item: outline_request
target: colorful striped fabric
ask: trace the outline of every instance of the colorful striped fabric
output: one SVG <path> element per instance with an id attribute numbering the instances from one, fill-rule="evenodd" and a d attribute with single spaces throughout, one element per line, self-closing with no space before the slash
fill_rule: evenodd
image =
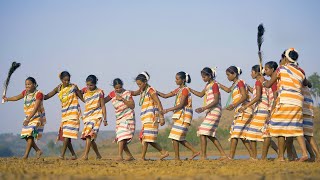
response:
<path id="1" fill-rule="evenodd" d="M 263 128 L 269 115 L 269 110 L 268 112 L 269 106 L 269 101 L 268 94 L 269 90 L 267 88 L 263 87 L 261 81 L 258 80 L 257 80 L 256 84 L 260 84 L 262 89 L 261 99 L 259 101 L 254 104 L 254 111 L 252 119 L 246 129 L 245 136 L 246 139 L 253 141 L 264 141 L 263 136 L 262 128 Z M 257 97 L 256 96 L 257 90 L 257 86 L 255 85 L 253 89 L 253 98 Z M 263 77 L 262 81 L 265 81 Z"/>
<path id="2" fill-rule="evenodd" d="M 61 102 L 62 110 L 61 109 L 62 115 L 62 123 L 63 121 L 72 120 L 79 120 L 81 116 L 81 111 L 80 107 L 76 93 L 76 85 L 71 84 L 67 87 L 62 87 L 62 85 L 61 84 L 61 88 L 58 94 L 58 96 Z"/>
<path id="3" fill-rule="evenodd" d="M 192 104 L 192 100 L 191 93 L 188 87 L 184 87 L 176 90 L 174 92 L 176 96 L 176 101 L 174 106 L 176 106 L 180 104 L 181 99 L 183 90 L 187 90 L 188 92 L 187 103 L 188 104 L 181 109 L 176 111 L 175 111 L 172 117 L 172 119 L 182 119 L 182 121 L 190 124 L 192 120 L 193 114 Z"/>
<path id="4" fill-rule="evenodd" d="M 274 137 L 282 136 L 287 137 L 292 137 L 303 136 L 303 120 L 302 107 L 297 106 L 289 104 L 277 104 L 275 110 L 271 116 L 271 119 L 269 123 L 269 131 L 271 136 Z"/>
<path id="5" fill-rule="evenodd" d="M 141 105 L 141 110 L 140 117 L 143 124 L 146 123 L 151 123 L 158 122 L 159 116 L 159 111 L 151 97 L 152 94 L 156 93 L 156 90 L 153 88 L 149 86 L 148 88 L 147 86 L 145 91 L 141 93 L 140 97 Z"/>
<path id="6" fill-rule="evenodd" d="M 61 126 L 59 132 L 59 136 L 64 137 L 59 139 L 63 141 L 63 138 L 68 138 L 77 139 L 79 131 L 80 125 L 81 110 L 80 107 L 76 93 L 76 85 L 72 84 L 68 85 L 70 86 L 64 87 L 60 85 L 58 96 L 61 102 L 62 110 L 61 109 L 62 117 L 62 121 Z"/>
<path id="7" fill-rule="evenodd" d="M 180 105 L 182 96 L 182 91 L 187 91 L 188 93 L 187 101 L 187 105 L 185 106 L 180 110 L 175 111 L 172 117 L 174 123 L 171 130 L 168 138 L 179 141 L 185 141 L 186 134 L 190 125 L 192 118 L 193 115 L 192 104 L 191 92 L 190 91 L 187 87 L 183 87 L 176 90 L 174 92 L 176 95 L 176 101 L 174 106 Z"/>
<path id="8" fill-rule="evenodd" d="M 95 140 L 97 137 L 102 120 L 101 118 L 97 119 L 91 119 L 85 122 L 83 131 L 82 132 L 81 139 L 85 140 L 87 137 L 91 137 L 91 141 Z"/>
<path id="9" fill-rule="evenodd" d="M 281 66 L 277 72 L 277 76 L 279 80 L 278 84 L 279 90 L 279 94 L 280 102 L 278 103 L 284 104 L 288 104 L 295 105 L 301 107 L 303 106 L 303 100 L 304 98 L 301 93 L 302 83 L 305 78 L 305 76 L 296 66 L 289 64 L 290 65 Z"/>
<path id="10" fill-rule="evenodd" d="M 234 119 L 231 126 L 230 130 L 230 134 L 231 134 L 230 138 L 245 138 L 245 134 L 244 132 L 246 128 L 250 122 L 252 117 L 252 113 L 253 111 L 252 107 L 248 107 L 248 108 L 243 111 L 245 112 L 239 112 L 240 107 L 245 103 L 249 103 L 248 102 L 250 98 L 248 92 L 248 88 L 246 84 L 243 80 L 239 80 L 234 87 L 231 93 L 232 93 L 232 102 L 233 104 L 237 102 L 241 99 L 241 95 L 239 86 L 238 86 L 241 81 L 243 83 L 248 97 L 246 101 L 236 107 L 235 108 L 235 112 Z"/>
<path id="11" fill-rule="evenodd" d="M 179 141 L 185 141 L 186 135 L 188 131 L 188 129 L 190 125 L 189 123 L 183 121 L 183 118 L 179 118 L 181 119 L 175 119 L 168 138 L 171 139 Z"/>
<path id="12" fill-rule="evenodd" d="M 308 87 L 304 86 L 302 89 L 302 95 L 304 96 L 303 109 L 303 127 L 304 135 L 311 136 L 313 136 L 313 121 L 314 117 L 313 106 L 313 100 L 311 95 L 310 90 Z"/>
<path id="13" fill-rule="evenodd" d="M 96 90 L 92 91 L 89 90 L 85 88 L 83 96 L 84 97 L 85 105 L 85 110 L 83 116 L 83 121 L 85 122 L 94 119 L 102 119 L 103 117 L 102 110 L 100 104 L 100 98 L 104 98 L 104 94 L 102 90 L 98 88 Z"/>
<path id="14" fill-rule="evenodd" d="M 203 121 L 199 127 L 197 133 L 198 136 L 202 135 L 215 137 L 216 135 L 216 130 L 217 130 L 221 115 L 222 111 L 221 101 L 221 97 L 220 95 L 219 102 L 215 107 L 214 107 L 205 111 L 206 115 Z M 204 106 L 205 106 L 213 102 L 214 101 L 214 97 L 213 86 L 218 84 L 215 82 L 213 82 L 205 86 L 206 92 L 205 90 Z"/>
<path id="15" fill-rule="evenodd" d="M 45 122 L 46 124 L 45 110 L 43 104 L 43 99 L 42 100 L 39 107 L 37 112 L 35 114 L 30 120 L 27 126 L 23 126 L 22 129 L 21 134 L 21 138 L 24 138 L 33 137 L 37 140 L 41 138 L 43 133 Z M 42 95 L 42 99 L 43 97 L 43 93 L 41 91 L 37 90 L 33 93 L 27 94 L 26 92 L 24 95 L 24 107 L 25 119 L 29 116 L 30 116 L 33 111 L 35 107 L 36 99 L 37 96 Z"/>
<path id="16" fill-rule="evenodd" d="M 305 77 L 303 73 L 293 65 L 292 64 L 281 66 L 277 72 L 279 90 L 278 91 L 279 95 L 276 102 L 276 108 L 272 113 L 270 122 L 269 127 L 270 135 L 274 137 L 282 136 L 287 137 L 292 137 L 303 136 L 303 116 L 302 112 L 303 98 L 301 91 L 302 86 L 302 82 Z"/>
<path id="17" fill-rule="evenodd" d="M 269 127 L 270 119 L 273 103 L 275 103 L 274 91 L 275 92 L 277 92 L 278 86 L 277 88 L 278 84 L 276 83 L 274 84 L 273 84 L 271 88 L 267 88 L 269 103 L 269 107 L 268 109 L 269 113 L 266 121 L 261 131 L 262 131 L 263 135 L 263 138 L 266 138 L 271 137 L 270 133 L 268 129 Z"/>
<path id="18" fill-rule="evenodd" d="M 103 116 L 102 111 L 102 109 L 100 105 L 100 98 L 104 98 L 104 94 L 102 90 L 98 88 L 97 89 L 93 91 L 87 90 L 89 89 L 84 89 L 83 92 L 85 104 L 85 109 L 83 117 L 84 124 L 84 128 L 82 132 L 81 139 L 85 139 L 86 137 L 90 136 L 92 140 L 96 139 Z"/>
<path id="19" fill-rule="evenodd" d="M 135 115 L 134 110 L 130 108 L 122 101 L 120 101 L 116 99 L 116 92 L 114 91 L 110 93 L 109 94 L 113 105 L 115 109 L 116 119 L 116 137 L 115 141 L 118 142 L 124 140 L 128 140 L 127 143 L 129 143 L 132 139 L 134 134 L 135 128 Z M 127 101 L 133 98 L 130 91 L 125 91 L 119 95 Z"/>
<path id="20" fill-rule="evenodd" d="M 143 143 L 144 142 L 156 142 L 157 138 L 158 131 L 159 113 L 159 111 L 154 102 L 151 96 L 152 94 L 157 93 L 155 89 L 149 86 L 148 88 L 147 86 L 145 91 L 141 93 L 140 97 L 141 109 L 140 117 L 142 122 L 142 137 L 140 137 Z"/>
<path id="21" fill-rule="evenodd" d="M 142 137 L 140 137 L 143 143 L 144 142 L 156 142 L 158 133 L 158 122 L 153 122 L 155 123 L 145 123 L 141 126 L 143 126 L 142 133 Z"/>
<path id="22" fill-rule="evenodd" d="M 245 138 L 245 131 L 247 127 L 250 123 L 252 116 L 251 114 L 244 112 L 241 116 L 237 116 L 233 121 L 230 130 L 230 134 L 231 134 L 230 138 Z"/>
<path id="23" fill-rule="evenodd" d="M 78 120 L 74 120 L 70 119 L 70 120 L 63 121 L 61 124 L 61 131 L 58 132 L 62 134 L 59 135 L 64 138 L 68 138 L 77 139 L 78 137 L 79 130 L 80 126 L 80 121 Z M 62 140 L 64 139 L 59 139 Z"/>
<path id="24" fill-rule="evenodd" d="M 231 93 L 232 93 L 232 102 L 233 104 L 237 102 L 241 99 L 242 95 L 241 97 L 240 89 L 238 85 L 242 82 L 244 84 L 246 93 L 247 95 L 247 99 L 244 103 L 240 104 L 236 107 L 235 108 L 235 115 L 234 117 L 242 116 L 243 113 L 240 113 L 239 110 L 241 108 L 242 104 L 247 103 L 248 103 L 250 99 L 250 95 L 249 94 L 247 85 L 244 80 L 238 80 L 238 81 L 234 87 Z M 249 107 L 244 111 L 250 114 L 252 114 L 253 110 L 252 107 Z"/>
<path id="25" fill-rule="evenodd" d="M 123 140 L 127 140 L 127 143 L 130 143 L 133 137 L 135 130 L 135 120 L 129 119 L 127 120 L 117 122 L 116 127 L 116 137 L 115 142 L 119 142 Z"/>
<path id="26" fill-rule="evenodd" d="M 275 99 L 273 91 L 271 88 L 266 88 L 268 97 L 269 106 L 268 110 L 271 111 L 272 107 L 273 104 L 275 100 L 273 99 Z"/>

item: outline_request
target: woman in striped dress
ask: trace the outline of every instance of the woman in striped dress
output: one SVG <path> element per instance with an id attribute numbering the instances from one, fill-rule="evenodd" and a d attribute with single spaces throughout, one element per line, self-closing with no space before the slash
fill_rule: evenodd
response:
<path id="1" fill-rule="evenodd" d="M 198 130 L 197 135 L 200 136 L 201 144 L 201 159 L 203 160 L 207 159 L 207 155 L 206 151 L 207 147 L 207 138 L 213 142 L 213 143 L 219 151 L 222 159 L 227 157 L 219 141 L 216 136 L 216 133 L 221 116 L 222 111 L 221 102 L 221 97 L 219 89 L 218 84 L 215 80 L 216 75 L 215 71 L 210 68 L 206 67 L 201 71 L 202 80 L 207 83 L 204 89 L 200 92 L 194 90 L 190 88 L 190 91 L 195 95 L 199 97 L 204 97 L 204 103 L 203 107 L 197 108 L 195 111 L 199 113 L 205 112 L 206 115 Z"/>
<path id="2" fill-rule="evenodd" d="M 303 83 L 305 76 L 301 70 L 295 64 L 298 58 L 298 54 L 295 49 L 291 48 L 282 53 L 282 63 L 285 64 L 278 69 L 276 74 L 273 74 L 270 80 L 263 83 L 265 87 L 269 87 L 278 80 L 278 92 L 279 94 L 276 101 L 276 107 L 272 113 L 269 128 L 270 135 L 273 137 L 278 137 L 278 146 L 279 150 L 278 159 L 280 161 L 284 161 L 285 138 L 287 141 L 286 145 L 289 152 L 292 147 L 292 144 L 287 142 L 292 142 L 292 138 L 296 137 L 302 151 L 302 157 L 298 160 L 302 162 L 308 160 L 308 156 L 305 142 L 304 138 L 303 127 L 303 115 L 302 111 L 303 101 L 303 96 L 301 91 Z"/>
<path id="3" fill-rule="evenodd" d="M 148 84 L 150 77 L 148 73 L 144 71 L 136 77 L 136 83 L 139 88 L 139 90 L 131 92 L 134 97 L 140 94 L 140 99 L 139 104 L 141 107 L 141 111 L 140 116 L 142 123 L 142 129 L 140 134 L 140 138 L 142 142 L 143 147 L 142 148 L 142 154 L 141 159 L 146 160 L 145 158 L 148 147 L 149 144 L 159 151 L 161 153 L 160 160 L 164 159 L 170 154 L 166 151 L 156 142 L 157 138 L 159 123 L 162 127 L 165 123 L 163 115 L 158 112 L 163 110 L 161 102 L 158 97 L 155 89 Z"/>
<path id="4" fill-rule="evenodd" d="M 174 121 L 172 128 L 170 132 L 169 137 L 172 141 L 175 153 L 175 160 L 180 160 L 179 147 L 179 143 L 180 143 L 187 148 L 192 151 L 192 155 L 190 159 L 192 159 L 201 154 L 186 140 L 186 136 L 189 127 L 191 123 L 193 114 L 192 105 L 192 99 L 190 91 L 186 84 L 191 82 L 191 78 L 189 74 L 184 72 L 178 72 L 176 75 L 176 83 L 179 87 L 173 91 L 167 94 L 161 93 L 162 92 L 157 92 L 160 97 L 167 98 L 175 96 L 176 98 L 175 102 L 174 107 L 163 110 L 163 114 L 173 111 L 174 113 L 172 117 L 173 123 Z"/>
<path id="5" fill-rule="evenodd" d="M 121 79 L 117 78 L 112 81 L 114 82 L 113 83 L 114 91 L 110 92 L 108 96 L 106 97 L 105 98 L 105 103 L 111 101 L 115 109 L 116 119 L 116 137 L 115 141 L 118 143 L 119 149 L 119 159 L 117 160 L 123 160 L 123 152 L 124 150 L 128 157 L 126 160 L 129 161 L 134 160 L 133 156 L 130 151 L 128 147 L 128 145 L 131 141 L 133 137 L 135 129 L 135 114 L 134 112 L 135 104 L 130 91 L 125 90 L 123 87 L 123 83 Z"/>
<path id="6" fill-rule="evenodd" d="M 262 142 L 264 141 L 263 136 L 262 129 L 264 126 L 266 121 L 269 114 L 269 110 L 268 112 L 269 106 L 268 89 L 262 86 L 262 84 L 265 80 L 263 76 L 260 71 L 260 65 L 256 65 L 252 67 L 251 73 L 251 77 L 256 80 L 255 85 L 253 89 L 253 99 L 249 102 L 243 105 L 242 106 L 239 110 L 239 112 L 242 112 L 249 107 L 253 106 L 254 111 L 252 119 L 249 124 L 246 128 L 245 133 L 245 139 L 249 140 L 251 144 L 253 153 L 253 159 L 257 159 L 257 141 Z"/>
<path id="7" fill-rule="evenodd" d="M 41 158 L 42 152 L 36 144 L 34 139 L 39 140 L 42 136 L 44 126 L 46 122 L 45 112 L 43 104 L 43 93 L 37 89 L 37 85 L 36 80 L 32 77 L 28 77 L 25 82 L 25 90 L 17 96 L 7 98 L 7 97 L 3 96 L 3 99 L 5 102 L 10 101 L 17 101 L 24 98 L 24 106 L 25 120 L 24 118 L 21 134 L 21 138 L 26 140 L 27 143 L 23 159 L 28 159 L 29 154 L 32 147 L 36 152 L 37 158 Z"/>
<path id="8" fill-rule="evenodd" d="M 268 117 L 261 131 L 262 131 L 264 140 L 263 143 L 261 159 L 264 160 L 267 158 L 268 151 L 270 146 L 270 144 L 276 153 L 278 153 L 278 148 L 274 141 L 272 140 L 269 132 L 268 131 L 268 125 L 270 121 L 270 115 L 273 110 L 275 106 L 275 102 L 278 95 L 277 94 L 277 82 L 275 82 L 270 88 L 266 88 L 268 89 L 268 96 L 269 106 L 268 110 L 269 112 Z M 278 65 L 277 63 L 273 61 L 270 61 L 266 63 L 264 68 L 265 74 L 266 76 L 271 77 L 274 72 L 275 74 L 278 67 Z"/>
<path id="9" fill-rule="evenodd" d="M 64 141 L 63 142 L 62 150 L 59 159 L 64 159 L 67 148 L 70 150 L 72 156 L 71 159 L 73 160 L 77 159 L 77 155 L 74 151 L 72 144 L 71 139 L 77 139 L 79 131 L 80 125 L 81 110 L 79 105 L 78 98 L 82 98 L 82 95 L 76 84 L 71 84 L 70 81 L 71 76 L 69 72 L 63 70 L 59 75 L 61 82 L 58 86 L 51 91 L 51 92 L 44 96 L 44 100 L 47 100 L 57 94 L 61 103 L 61 111 L 62 117 L 61 124 L 59 128 L 58 140 Z"/>
<path id="10" fill-rule="evenodd" d="M 319 148 L 314 137 L 314 131 L 313 127 L 314 127 L 313 121 L 314 117 L 313 106 L 313 101 L 309 87 L 310 89 L 312 86 L 310 82 L 309 84 L 309 81 L 307 86 L 303 86 L 302 91 L 302 95 L 304 96 L 303 109 L 303 126 L 304 136 L 308 143 L 306 144 L 310 144 L 311 148 L 310 150 L 313 151 L 316 157 L 315 158 L 317 159 L 315 159 L 312 157 L 310 157 L 313 162 L 315 160 L 319 161 L 320 154 L 319 153 Z M 311 151 L 311 154 L 308 148 L 308 150 L 311 155 L 312 153 Z"/>
<path id="11" fill-rule="evenodd" d="M 98 149 L 97 145 L 95 141 L 97 137 L 99 131 L 100 125 L 102 121 L 104 122 L 104 126 L 107 126 L 106 113 L 106 109 L 104 101 L 104 95 L 103 91 L 96 86 L 98 80 L 96 76 L 94 75 L 89 75 L 86 80 L 86 85 L 88 86 L 82 89 L 83 97 L 85 104 L 85 110 L 83 114 L 84 127 L 82 132 L 81 139 L 86 140 L 86 145 L 85 149 L 84 154 L 82 157 L 82 160 L 88 160 L 88 156 L 90 149 L 91 145 L 96 155 L 96 159 L 100 159 L 102 158 L 98 150 Z"/>
<path id="12" fill-rule="evenodd" d="M 253 155 L 249 141 L 245 140 L 244 132 L 246 128 L 250 122 L 252 117 L 252 107 L 246 108 L 243 112 L 239 112 L 240 106 L 248 103 L 249 99 L 248 89 L 246 83 L 238 77 L 243 73 L 239 67 L 231 66 L 226 70 L 226 74 L 229 81 L 233 82 L 232 86 L 229 88 L 219 83 L 220 88 L 230 94 L 226 109 L 229 110 L 234 110 L 235 112 L 234 118 L 233 122 L 231 126 L 230 133 L 231 144 L 229 158 L 233 159 L 234 158 L 237 145 L 239 139 L 241 139 L 249 153 L 251 158 L 253 158 Z M 232 98 L 232 102 L 229 106 L 229 102 Z"/>

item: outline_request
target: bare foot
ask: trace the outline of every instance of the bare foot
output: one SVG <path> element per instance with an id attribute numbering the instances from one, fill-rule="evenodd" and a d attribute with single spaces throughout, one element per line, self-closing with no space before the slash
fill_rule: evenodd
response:
<path id="1" fill-rule="evenodd" d="M 207 157 L 201 157 L 200 160 L 208 160 Z"/>
<path id="2" fill-rule="evenodd" d="M 250 157 L 250 159 L 248 160 L 253 161 L 258 161 L 258 159 L 256 158 Z"/>
<path id="3" fill-rule="evenodd" d="M 165 158 L 169 156 L 169 154 L 167 150 L 165 153 L 161 155 L 159 160 L 163 160 Z"/>
<path id="4" fill-rule="evenodd" d="M 96 160 L 98 160 L 102 159 L 102 156 L 98 155 L 100 156 L 96 156 Z"/>
<path id="5" fill-rule="evenodd" d="M 278 158 L 274 160 L 277 162 L 285 162 L 285 159 L 283 158 Z"/>
<path id="6" fill-rule="evenodd" d="M 121 161 L 125 160 L 121 157 L 119 157 L 114 160 L 116 161 Z"/>
<path id="7" fill-rule="evenodd" d="M 84 156 L 82 156 L 79 160 L 83 161 L 87 161 L 88 159 L 88 157 Z"/>
<path id="8" fill-rule="evenodd" d="M 76 157 L 78 156 L 74 155 L 72 156 L 71 156 L 70 160 L 76 160 L 78 158 Z"/>
<path id="9" fill-rule="evenodd" d="M 148 161 L 144 158 L 139 158 L 138 161 Z"/>
<path id="10" fill-rule="evenodd" d="M 133 156 L 126 158 L 125 161 L 131 161 L 135 160 Z"/>
<path id="11" fill-rule="evenodd" d="M 39 150 L 36 152 L 36 156 L 38 160 L 39 159 L 43 153 L 41 150 Z"/>
<path id="12" fill-rule="evenodd" d="M 226 156 L 219 156 L 221 157 L 217 159 L 219 160 L 226 160 L 230 157 Z"/>
<path id="13" fill-rule="evenodd" d="M 200 155 L 200 152 L 196 152 L 198 153 L 194 153 L 191 157 L 190 160 L 192 160 L 196 157 Z"/>
<path id="14" fill-rule="evenodd" d="M 66 159 L 62 156 L 59 156 L 58 159 L 59 160 L 63 160 Z"/>
<path id="15" fill-rule="evenodd" d="M 299 160 L 299 162 L 304 162 L 308 160 L 309 159 L 308 156 L 302 156 Z"/>
<path id="16" fill-rule="evenodd" d="M 27 156 L 23 156 L 22 158 L 23 160 L 27 160 L 29 158 Z"/>

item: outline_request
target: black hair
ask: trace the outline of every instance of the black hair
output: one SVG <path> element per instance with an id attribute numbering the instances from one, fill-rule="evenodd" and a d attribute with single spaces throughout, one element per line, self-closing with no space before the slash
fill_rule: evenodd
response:
<path id="1" fill-rule="evenodd" d="M 215 74 L 213 72 L 211 68 L 207 67 L 204 67 L 206 68 L 202 68 L 204 69 L 200 72 L 210 76 L 211 79 L 214 79 L 215 78 Z"/>
<path id="2" fill-rule="evenodd" d="M 256 73 L 260 73 L 260 66 L 258 65 L 254 65 L 252 68 L 252 70 L 256 72 Z"/>
<path id="3" fill-rule="evenodd" d="M 191 76 L 185 72 L 181 71 L 176 74 L 183 80 L 185 80 L 185 83 L 191 83 Z"/>
<path id="4" fill-rule="evenodd" d="M 122 86 L 123 86 L 123 81 L 119 78 L 117 78 L 113 80 L 113 87 L 114 87 L 119 84 Z"/>
<path id="5" fill-rule="evenodd" d="M 61 81 L 64 77 L 69 76 L 67 77 L 71 78 L 71 76 L 69 72 L 67 71 L 62 71 L 59 76 L 59 77 Z"/>
<path id="6" fill-rule="evenodd" d="M 288 54 L 288 55 L 292 60 L 297 61 L 299 56 L 299 55 L 295 50 L 291 50 Z M 286 57 L 285 56 L 286 51 L 285 50 L 282 54 L 282 58 Z"/>
<path id="7" fill-rule="evenodd" d="M 28 81 L 27 80 L 32 82 L 35 86 L 36 87 L 38 87 L 38 85 L 35 79 L 36 78 L 30 77 L 29 77 L 24 81 Z"/>
<path id="8" fill-rule="evenodd" d="M 272 69 L 274 69 L 274 71 L 278 68 L 278 64 L 274 61 L 270 61 L 266 63 L 265 66 L 267 66 Z M 280 59 L 280 61 L 281 61 L 281 60 Z"/>
<path id="9" fill-rule="evenodd" d="M 150 78 L 150 75 L 145 71 L 143 72 L 146 74 L 142 74 L 142 73 L 138 75 L 135 79 L 136 81 L 139 80 L 143 82 L 147 82 Z"/>
<path id="10" fill-rule="evenodd" d="M 94 84 L 95 86 L 97 84 L 98 80 L 98 78 L 94 75 L 90 75 L 86 78 L 86 82 L 90 82 Z"/>
<path id="11" fill-rule="evenodd" d="M 238 76 L 242 74 L 242 70 L 238 67 L 234 66 L 230 66 L 226 71 L 232 74 L 236 74 Z"/>

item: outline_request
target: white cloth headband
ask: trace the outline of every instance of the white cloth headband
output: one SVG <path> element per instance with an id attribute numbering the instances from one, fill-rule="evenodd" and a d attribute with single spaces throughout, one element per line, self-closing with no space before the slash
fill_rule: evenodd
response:
<path id="1" fill-rule="evenodd" d="M 290 48 L 285 51 L 285 56 L 290 62 L 295 63 L 296 61 L 292 59 L 289 55 L 290 52 L 292 51 L 296 51 L 297 52 L 294 48 Z"/>
<path id="2" fill-rule="evenodd" d="M 141 73 L 139 73 L 145 76 L 147 81 L 149 81 L 150 78 L 148 74 L 144 71 Z"/>
<path id="3" fill-rule="evenodd" d="M 186 77 L 186 82 L 190 81 L 189 80 L 189 74 L 187 73 L 185 73 Z"/>
<path id="4" fill-rule="evenodd" d="M 241 71 L 242 70 L 238 67 L 237 66 L 238 75 L 240 75 Z"/>
<path id="5" fill-rule="evenodd" d="M 213 67 L 215 68 L 211 68 L 213 77 L 214 79 L 216 76 L 216 71 L 217 67 Z"/>

